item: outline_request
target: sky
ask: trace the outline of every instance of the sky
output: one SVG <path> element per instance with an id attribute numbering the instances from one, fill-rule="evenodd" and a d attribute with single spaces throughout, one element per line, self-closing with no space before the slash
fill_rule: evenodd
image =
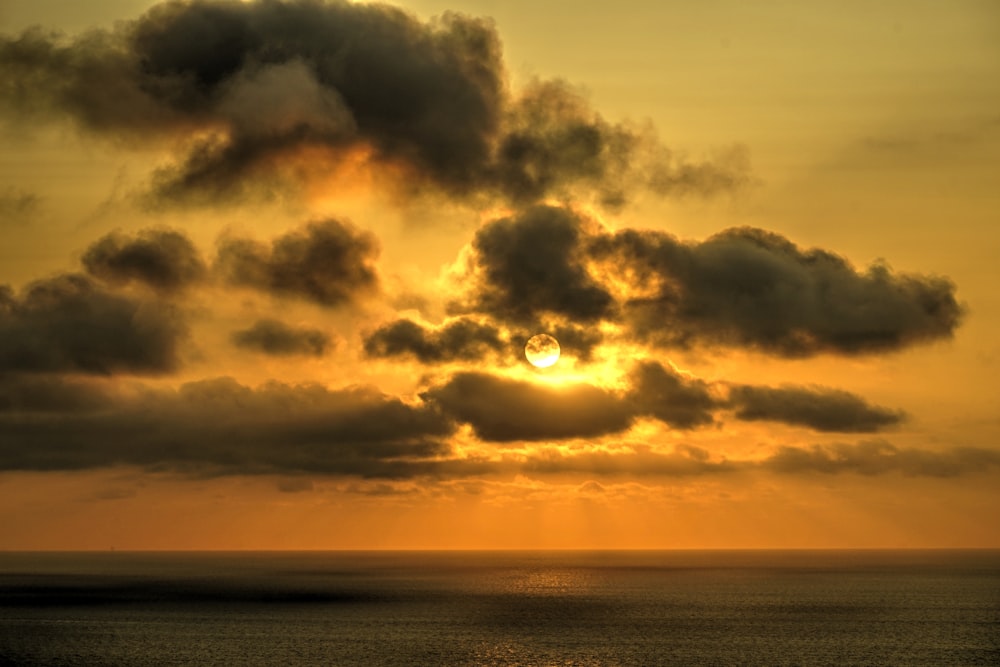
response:
<path id="1" fill-rule="evenodd" d="M 547 2 L 197 2 L 6 0 L 0 4 L 0 537 L 0 549 L 507 549 L 1000 547 L 1000 296 L 1000 8 L 993 2 Z M 563 356 L 548 369 L 527 363 L 524 343 L 537 332 L 557 337 Z"/>

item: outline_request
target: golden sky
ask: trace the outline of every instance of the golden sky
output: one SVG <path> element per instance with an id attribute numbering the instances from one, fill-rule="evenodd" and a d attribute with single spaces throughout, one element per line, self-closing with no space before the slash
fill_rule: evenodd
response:
<path id="1" fill-rule="evenodd" d="M 0 549 L 670 548 L 845 547 L 1000 547 L 1000 297 L 1000 8 L 993 2 L 470 2 L 195 2 L 7 0 L 0 13 Z M 534 368 L 523 357 L 526 339 L 542 331 L 558 338 L 563 356 L 550 368 Z"/>

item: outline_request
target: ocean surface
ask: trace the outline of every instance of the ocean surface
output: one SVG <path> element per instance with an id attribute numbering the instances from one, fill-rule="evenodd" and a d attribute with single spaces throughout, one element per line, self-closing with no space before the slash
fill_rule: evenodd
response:
<path id="1" fill-rule="evenodd" d="M 1000 665 L 1000 551 L 710 551 L 570 552 L 0 553 L 0 665 L 146 666 L 151 665 L 431 665 L 560 665 Z"/>

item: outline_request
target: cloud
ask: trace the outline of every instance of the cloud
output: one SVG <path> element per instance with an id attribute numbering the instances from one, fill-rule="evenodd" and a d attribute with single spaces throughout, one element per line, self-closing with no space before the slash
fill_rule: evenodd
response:
<path id="1" fill-rule="evenodd" d="M 302 228 L 278 237 L 269 246 L 252 239 L 229 237 L 220 241 L 214 270 L 231 285 L 250 287 L 281 296 L 293 296 L 331 307 L 343 305 L 354 301 L 360 296 L 374 291 L 379 284 L 374 262 L 378 252 L 378 245 L 374 235 L 337 220 L 329 219 L 309 223 Z"/>
<path id="2" fill-rule="evenodd" d="M 746 468 L 745 463 L 726 461 L 710 461 L 708 452 L 697 447 L 682 446 L 669 453 L 657 452 L 646 446 L 635 446 L 626 450 L 612 451 L 593 451 L 566 453 L 555 450 L 547 450 L 528 456 L 523 465 L 525 472 L 540 474 L 585 474 L 605 477 L 628 476 L 653 476 L 682 477 L 733 472 Z"/>
<path id="3" fill-rule="evenodd" d="M 529 204 L 550 197 L 570 197 L 579 186 L 597 192 L 597 202 L 612 207 L 621 206 L 633 190 L 643 189 L 663 194 L 680 195 L 692 193 L 707 195 L 741 189 L 749 184 L 749 159 L 745 148 L 728 152 L 717 159 L 694 163 L 681 159 L 661 144 L 652 127 L 610 122 L 591 109 L 584 97 L 563 81 L 534 81 L 512 103 L 505 117 L 505 131 L 499 141 L 493 170 L 500 188 L 514 203 Z"/>
<path id="4" fill-rule="evenodd" d="M 629 376 L 630 388 L 625 392 L 612 391 L 585 383 L 551 386 L 475 372 L 458 372 L 442 383 L 420 394 L 424 401 L 437 406 L 446 414 L 458 421 L 470 424 L 477 436 L 484 440 L 496 442 L 553 440 L 588 438 L 625 431 L 640 417 L 651 417 L 677 429 L 691 429 L 713 422 L 712 410 L 716 405 L 703 382 L 685 379 L 653 362 L 637 364 Z"/>
<path id="5" fill-rule="evenodd" d="M 592 437 L 625 431 L 639 418 L 654 419 L 676 430 L 691 430 L 715 424 L 717 411 L 727 407 L 735 408 L 737 419 L 775 421 L 807 427 L 822 432 L 873 432 L 897 423 L 903 418 L 901 413 L 868 404 L 856 395 L 832 389 L 792 387 L 777 388 L 743 385 L 730 386 L 728 400 L 721 396 L 722 383 L 717 387 L 698 379 L 689 377 L 653 361 L 640 361 L 626 374 L 627 386 L 617 392 L 582 383 L 552 386 L 476 372 L 460 372 L 424 392 L 421 397 L 457 421 L 470 424 L 477 436 L 484 440 L 497 442 L 551 440 Z"/>
<path id="6" fill-rule="evenodd" d="M 226 378 L 187 383 L 176 390 L 127 391 L 116 397 L 114 408 L 88 412 L 73 410 L 39 419 L 16 413 L 0 413 L 0 470 L 70 470 L 121 465 L 204 474 L 246 474 L 307 473 L 369 477 L 403 477 L 434 472 L 434 460 L 450 453 L 442 439 L 453 431 L 451 422 L 427 406 L 413 406 L 370 389 L 354 388 L 332 391 L 316 385 L 293 386 L 274 382 L 253 389 Z"/>
<path id="7" fill-rule="evenodd" d="M 631 425 L 633 417 L 629 404 L 613 393 L 591 385 L 581 384 L 564 387 L 552 387 L 475 372 L 461 372 L 452 376 L 446 383 L 430 388 L 421 395 L 424 401 L 436 406 L 452 418 L 471 425 L 477 436 L 484 440 L 496 442 L 529 441 L 592 437 L 624 431 Z"/>
<path id="8" fill-rule="evenodd" d="M 517 95 L 508 88 L 499 38 L 491 21 L 450 13 L 426 23 L 398 8 L 371 3 L 260 0 L 255 2 L 162 2 L 137 19 L 70 39 L 33 29 L 16 36 L 0 36 L 1 97 L 9 111 L 32 117 L 42 112 L 66 114 L 89 132 L 176 141 L 181 147 L 176 164 L 160 171 L 154 184 L 162 201 L 214 201 L 245 193 L 249 185 L 274 187 L 276 175 L 296 179 L 314 163 L 323 171 L 342 162 L 370 164 L 385 177 L 402 174 L 402 188 L 431 184 L 451 197 L 498 195 L 522 204 L 575 191 L 597 192 L 598 200 L 617 206 L 635 186 L 671 194 L 694 190 L 707 194 L 738 187 L 746 181 L 746 161 L 722 159 L 690 164 L 663 147 L 650 129 L 610 123 L 590 108 L 582 97 L 562 82 L 536 82 Z"/>
<path id="9" fill-rule="evenodd" d="M 0 413 L 20 414 L 47 413 L 87 412 L 113 407 L 112 395 L 104 388 L 92 383 L 46 375 L 16 375 L 0 373 Z"/>
<path id="10" fill-rule="evenodd" d="M 207 268 L 196 248 L 188 238 L 178 231 L 166 229 L 146 229 L 133 236 L 113 232 L 98 240 L 87 249 L 82 258 L 82 262 L 88 273 L 112 284 L 125 284 L 133 281 L 143 283 L 161 292 L 175 292 L 205 279 L 207 275 Z"/>
<path id="11" fill-rule="evenodd" d="M 820 249 L 803 250 L 778 234 L 747 227 L 726 230 L 700 243 L 684 243 L 663 232 L 624 230 L 595 240 L 592 253 L 612 267 L 627 266 L 636 278 L 638 287 L 652 294 L 628 299 L 624 305 L 625 317 L 638 337 L 656 345 L 684 345 L 697 342 L 746 347 L 786 357 L 804 357 L 823 352 L 855 354 L 893 351 L 915 343 L 950 337 L 964 313 L 955 296 L 955 286 L 943 277 L 893 273 L 886 264 L 875 264 L 859 273 L 842 257 Z"/>
<path id="12" fill-rule="evenodd" d="M 866 475 L 880 475 L 896 472 L 912 476 L 949 477 L 964 475 L 1000 466 L 1000 452 L 982 448 L 958 447 L 943 451 L 931 451 L 912 448 L 899 448 L 885 441 L 877 440 L 852 444 L 841 444 L 806 448 L 782 447 L 771 457 L 762 463 L 762 467 L 781 473 L 796 473 L 815 472 L 827 474 L 855 473 Z"/>
<path id="13" fill-rule="evenodd" d="M 820 445 L 809 447 L 781 447 L 772 455 L 758 460 L 717 459 L 704 449 L 690 446 L 679 446 L 670 452 L 657 451 L 647 445 L 633 445 L 614 450 L 591 450 L 567 452 L 552 448 L 541 450 L 526 457 L 520 467 L 525 473 L 543 475 L 583 474 L 610 478 L 620 476 L 680 477 L 753 472 L 768 472 L 786 475 L 827 474 L 859 474 L 873 476 L 900 474 L 911 476 L 943 478 L 969 475 L 1000 467 L 1000 452 L 982 448 L 958 447 L 942 451 L 933 451 L 914 448 L 899 448 L 882 440 L 852 444 Z"/>
<path id="14" fill-rule="evenodd" d="M 565 208 L 547 206 L 531 207 L 518 215 L 493 221 L 478 230 L 472 243 L 473 255 L 472 278 L 475 290 L 469 303 L 454 305 L 455 309 L 480 312 L 501 320 L 522 323 L 532 322 L 545 315 L 563 316 L 577 322 L 593 322 L 613 317 L 616 304 L 608 290 L 591 276 L 585 266 L 585 238 L 599 234 L 596 224 Z"/>
<path id="15" fill-rule="evenodd" d="M 332 338 L 322 330 L 307 328 L 294 328 L 274 319 L 261 319 L 254 323 L 250 328 L 232 333 L 231 340 L 235 346 L 274 356 L 302 355 L 319 357 L 327 353 L 332 345 Z"/>
<path id="16" fill-rule="evenodd" d="M 367 335 L 363 341 L 367 356 L 384 358 L 409 356 L 424 364 L 448 363 L 458 361 L 482 361 L 488 359 L 494 363 L 505 365 L 526 362 L 523 352 L 527 340 L 538 332 L 551 332 L 559 341 L 563 355 L 572 355 L 584 361 L 590 360 L 593 350 L 604 338 L 599 331 L 569 324 L 535 324 L 506 330 L 489 321 L 480 321 L 465 317 L 455 317 L 436 327 L 426 326 L 405 318 L 385 324 Z"/>
<path id="17" fill-rule="evenodd" d="M 455 318 L 437 328 L 425 327 L 408 319 L 401 319 L 382 326 L 367 336 L 364 342 L 365 354 L 374 357 L 412 356 L 422 363 L 436 363 L 479 360 L 491 353 L 501 353 L 511 346 L 501 338 L 501 333 L 496 327 L 465 318 Z"/>
<path id="18" fill-rule="evenodd" d="M 675 371 L 666 369 L 658 363 L 646 361 L 638 364 L 631 374 L 630 398 L 635 404 L 637 413 L 655 418 L 675 428 L 688 429 L 713 423 L 712 411 L 717 407 L 717 402 L 710 393 L 708 385 L 703 381 L 684 377 Z"/>
<path id="19" fill-rule="evenodd" d="M 0 372 L 74 372 L 96 374 L 128 373 L 159 374 L 174 370 L 179 364 L 178 345 L 185 332 L 185 326 L 178 312 L 164 304 L 144 301 L 107 291 L 83 275 L 67 274 L 31 283 L 18 298 L 9 288 L 0 289 Z"/>
<path id="20" fill-rule="evenodd" d="M 895 351 L 917 343 L 950 338 L 965 312 L 955 297 L 955 285 L 944 277 L 895 273 L 883 262 L 859 272 L 841 256 L 819 249 L 804 250 L 778 234 L 752 228 L 729 229 L 700 242 L 683 242 L 664 232 L 631 229 L 609 232 L 595 221 L 566 207 L 538 206 L 484 225 L 473 238 L 465 277 L 468 293 L 451 306 L 454 312 L 486 315 L 502 323 L 523 324 L 551 319 L 585 325 L 609 322 L 621 326 L 626 337 L 661 348 L 715 345 L 746 348 L 784 357 L 807 357 L 822 353 L 851 355 Z"/>
<path id="21" fill-rule="evenodd" d="M 789 386 L 779 388 L 743 385 L 730 388 L 730 402 L 736 411 L 735 415 L 738 419 L 750 421 L 762 420 L 775 421 L 804 426 L 823 432 L 874 432 L 900 423 L 905 416 L 900 412 L 869 404 L 861 398 L 848 392 L 821 387 L 811 388 Z"/>
<path id="22" fill-rule="evenodd" d="M 464 479 L 501 475 L 582 475 L 592 479 L 624 476 L 683 477 L 734 473 L 903 475 L 942 478 L 969 475 L 1000 468 L 1000 451 L 963 446 L 939 451 L 897 447 L 883 441 L 797 447 L 786 446 L 761 459 L 725 459 L 703 448 L 682 444 L 667 452 L 647 443 L 613 442 L 611 447 L 590 443 L 578 448 L 536 447 L 523 454 L 458 456 L 448 443 L 458 422 L 468 423 L 483 440 L 499 443 L 597 437 L 622 431 L 645 409 L 626 396 L 584 384 L 563 389 L 472 373 L 462 373 L 426 391 L 423 402 L 410 404 L 368 388 L 328 389 L 318 385 L 293 385 L 271 382 L 252 389 L 226 377 L 189 383 L 175 389 L 99 384 L 50 376 L 0 376 L 0 470 L 77 470 L 125 465 L 192 475 L 279 475 L 288 480 L 303 475 L 388 479 Z M 283 489 L 291 492 L 308 485 L 285 482 Z"/>

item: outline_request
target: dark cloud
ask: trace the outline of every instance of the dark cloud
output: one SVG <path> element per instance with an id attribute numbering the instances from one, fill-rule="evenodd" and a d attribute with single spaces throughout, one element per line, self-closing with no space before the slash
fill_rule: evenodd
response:
<path id="1" fill-rule="evenodd" d="M 630 405 L 616 394 L 594 386 L 582 384 L 564 387 L 552 387 L 475 372 L 464 372 L 453 375 L 446 383 L 431 388 L 421 395 L 424 401 L 439 407 L 442 411 L 457 420 L 471 425 L 477 436 L 484 440 L 498 442 L 550 440 L 592 437 L 623 431 L 631 425 L 633 416 Z"/>
<path id="2" fill-rule="evenodd" d="M 758 420 L 777 421 L 827 432 L 874 432 L 899 423 L 904 419 L 903 413 L 878 406 L 871 405 L 856 395 L 843 391 L 820 387 L 811 388 L 790 386 L 778 388 L 742 385 L 732 387 L 730 391 L 730 403 L 735 409 L 735 416 L 743 420 L 754 421 Z"/>
<path id="3" fill-rule="evenodd" d="M 761 471 L 788 475 L 843 474 L 957 477 L 1000 468 L 1000 452 L 968 446 L 936 451 L 897 447 L 883 441 L 782 448 L 764 459 L 724 459 L 695 446 L 678 446 L 668 453 L 647 444 L 619 442 L 611 450 L 541 448 L 522 456 L 458 458 L 446 443 L 458 422 L 469 423 L 483 440 L 501 442 L 593 437 L 624 431 L 639 411 L 629 399 L 586 384 L 562 389 L 465 372 L 426 392 L 423 403 L 410 404 L 363 387 L 332 390 L 316 385 L 289 385 L 273 382 L 254 389 L 225 378 L 188 383 L 173 391 L 140 386 L 114 387 L 48 376 L 0 376 L 0 470 L 75 470 L 125 465 L 197 475 L 261 474 L 286 476 L 284 490 L 297 490 L 306 485 L 286 481 L 312 475 L 391 479 L 433 478 L 452 479 L 514 474 L 672 477 Z"/>
<path id="4" fill-rule="evenodd" d="M 346 223 L 331 219 L 309 223 L 303 228 L 278 237 L 269 245 L 245 238 L 224 238 L 219 244 L 216 271 L 229 283 L 263 290 L 280 296 L 291 295 L 326 306 L 339 306 L 353 301 L 359 296 L 376 289 L 378 280 L 374 262 L 378 252 L 378 243 L 371 233 L 357 229 Z"/>
<path id="5" fill-rule="evenodd" d="M 178 164 L 159 173 L 156 187 L 163 198 L 174 202 L 187 198 L 212 200 L 243 192 L 249 182 L 273 184 L 275 174 L 310 170 L 309 162 L 328 167 L 342 160 L 363 160 L 392 174 L 402 170 L 410 184 L 431 183 L 453 196 L 499 194 L 522 203 L 583 188 L 608 204 L 620 204 L 628 187 L 647 187 L 660 192 L 731 189 L 745 181 L 745 164 L 728 160 L 688 163 L 664 149 L 650 130 L 606 122 L 564 83 L 540 81 L 518 96 L 508 90 L 499 37 L 490 21 L 449 13 L 426 23 L 390 5 L 305 0 L 241 2 L 165 2 L 111 31 L 92 31 L 72 39 L 35 30 L 0 38 L 1 93 L 7 107 L 25 114 L 53 111 L 67 114 L 90 132 L 185 139 Z M 295 158 L 308 152 L 309 161 Z"/>
<path id="6" fill-rule="evenodd" d="M 536 333 L 550 332 L 559 341 L 562 355 L 571 355 L 583 361 L 590 361 L 594 349 L 603 341 L 604 337 L 600 330 L 595 327 L 579 326 L 569 323 L 558 323 L 551 326 L 543 324 L 536 327 L 526 336 L 525 340 Z"/>
<path id="7" fill-rule="evenodd" d="M 295 328 L 273 319 L 261 319 L 254 323 L 250 328 L 233 333 L 231 339 L 234 345 L 242 348 L 256 351 L 275 356 L 302 355 L 322 357 L 332 346 L 333 341 L 329 335 L 321 330 L 309 328 Z"/>
<path id="8" fill-rule="evenodd" d="M 146 390 L 119 395 L 113 410 L 57 414 L 41 419 L 18 413 L 0 413 L 0 470 L 72 470 L 123 464 L 204 474 L 308 473 L 376 477 L 407 476 L 434 472 L 434 460 L 450 452 L 441 439 L 452 432 L 452 423 L 428 406 L 413 406 L 368 389 L 329 390 L 318 386 L 291 386 L 273 382 L 254 390 L 225 378 L 185 384 L 177 391 Z"/>
<path id="9" fill-rule="evenodd" d="M 957 302 L 954 283 L 943 277 L 895 273 L 883 262 L 859 272 L 843 258 L 820 249 L 803 250 L 780 235 L 753 228 L 730 229 L 700 242 L 683 242 L 664 232 L 626 229 L 613 233 L 568 208 L 541 206 L 487 224 L 477 232 L 471 246 L 467 296 L 452 306 L 453 311 L 487 315 L 502 323 L 524 325 L 561 317 L 566 324 L 592 325 L 602 321 L 623 325 L 624 335 L 655 346 L 684 347 L 700 344 L 743 347 L 785 357 L 805 357 L 821 353 L 858 354 L 894 351 L 916 343 L 949 338 L 961 321 L 965 309 Z"/>
<path id="10" fill-rule="evenodd" d="M 207 268 L 195 246 L 187 237 L 178 231 L 166 229 L 147 229 L 132 237 L 115 231 L 91 245 L 83 255 L 82 262 L 86 270 L 92 275 L 113 284 L 124 284 L 134 281 L 142 283 L 162 292 L 173 292 L 203 280 L 207 275 Z"/>
<path id="11" fill-rule="evenodd" d="M 436 363 L 479 360 L 492 353 L 503 353 L 511 345 L 502 339 L 500 331 L 496 327 L 465 318 L 456 318 L 437 328 L 427 328 L 408 319 L 400 319 L 379 328 L 365 338 L 364 347 L 366 354 L 373 357 L 411 356 L 423 363 Z"/>
<path id="12" fill-rule="evenodd" d="M 8 289 L 0 291 L 0 372 L 77 372 L 97 374 L 126 373 L 156 374 L 172 370 L 178 366 L 178 344 L 186 329 L 177 312 L 164 304 L 143 301 L 106 291 L 84 276 L 68 274 L 30 284 L 18 298 Z"/>
<path id="13" fill-rule="evenodd" d="M 657 363 L 648 361 L 639 363 L 630 375 L 631 382 L 630 397 L 636 406 L 636 413 L 655 418 L 675 428 L 688 429 L 713 423 L 712 411 L 719 405 L 709 392 L 709 386 L 701 380 L 686 378 L 673 370 L 669 370 Z"/>
<path id="14" fill-rule="evenodd" d="M 456 373 L 445 383 L 430 388 L 421 397 L 458 421 L 470 424 L 480 438 L 491 441 L 544 440 L 591 437 L 627 430 L 639 418 L 653 419 L 679 430 L 695 429 L 716 423 L 715 413 L 725 407 L 735 408 L 738 419 L 778 421 L 826 432 L 873 432 L 897 423 L 903 418 L 901 413 L 870 405 L 851 393 L 824 388 L 732 386 L 728 400 L 718 396 L 719 390 L 704 381 L 684 375 L 653 361 L 641 361 L 628 373 L 626 389 L 616 392 L 585 384 L 577 384 L 555 387 L 475 372 Z"/>
<path id="15" fill-rule="evenodd" d="M 512 201 L 523 204 L 537 202 L 547 197 L 571 197 L 585 187 L 601 204 L 614 208 L 621 206 L 632 191 L 643 189 L 666 195 L 702 194 L 709 195 L 741 189 L 750 183 L 748 151 L 743 147 L 727 151 L 710 160 L 690 162 L 673 153 L 662 144 L 651 127 L 609 122 L 591 108 L 583 96 L 561 81 L 535 81 L 512 103 L 505 117 L 504 131 L 498 143 L 493 171 L 498 187 Z"/>
<path id="16" fill-rule="evenodd" d="M 364 341 L 365 353 L 372 357 L 393 357 L 410 356 L 422 363 L 432 364 L 460 361 L 480 361 L 488 359 L 497 364 L 508 365 L 527 362 L 523 352 L 527 339 L 539 332 L 551 332 L 559 341 L 563 355 L 571 355 L 585 361 L 590 360 L 593 349 L 603 340 L 599 331 L 569 324 L 547 325 L 543 324 L 506 331 L 488 321 L 484 322 L 465 317 L 456 317 L 437 327 L 425 326 L 404 318 L 385 324 L 366 336 Z"/>
<path id="17" fill-rule="evenodd" d="M 932 451 L 909 448 L 899 448 L 887 442 L 878 440 L 853 444 L 842 444 L 805 448 L 783 447 L 774 455 L 761 464 L 764 468 L 784 473 L 818 472 L 827 474 L 856 473 L 866 475 L 879 475 L 896 472 L 912 476 L 949 477 L 973 473 L 1000 466 L 1000 452 L 981 448 L 961 447 L 943 451 Z"/>
<path id="18" fill-rule="evenodd" d="M 613 316 L 614 301 L 607 289 L 592 278 L 585 267 L 584 239 L 597 233 L 596 224 L 567 209 L 547 206 L 532 207 L 517 216 L 496 220 L 478 230 L 472 244 L 474 252 L 473 278 L 478 281 L 470 304 L 455 305 L 457 309 L 475 310 L 503 320 L 525 323 L 535 321 L 546 314 L 566 317 L 576 321 L 593 322 Z"/>
<path id="19" fill-rule="evenodd" d="M 851 354 L 891 351 L 915 343 L 950 337 L 960 321 L 963 310 L 955 298 L 955 286 L 945 278 L 892 272 L 885 264 L 877 264 L 860 273 L 844 259 L 821 249 L 802 250 L 780 235 L 749 227 L 726 230 L 700 243 L 684 243 L 663 232 L 627 230 L 594 240 L 592 254 L 604 260 L 611 271 L 624 266 L 630 270 L 636 287 L 654 294 L 630 299 L 624 304 L 626 317 L 639 337 L 654 344 L 685 345 L 699 341 L 752 348 L 787 357 L 802 357 L 824 352 Z"/>
<path id="20" fill-rule="evenodd" d="M 106 389 L 93 383 L 45 375 L 15 375 L 0 373 L 0 413 L 22 413 L 87 412 L 112 407 L 112 396 Z"/>
<path id="21" fill-rule="evenodd" d="M 477 436 L 484 440 L 498 442 L 552 440 L 595 437 L 625 431 L 641 416 L 657 419 L 674 428 L 689 429 L 711 423 L 713 419 L 711 411 L 716 405 L 703 382 L 686 379 L 652 362 L 638 364 L 629 376 L 630 386 L 628 392 L 615 392 L 584 383 L 561 386 L 551 386 L 475 372 L 462 372 L 451 376 L 447 382 L 430 388 L 420 396 L 458 421 L 470 424 Z"/>

